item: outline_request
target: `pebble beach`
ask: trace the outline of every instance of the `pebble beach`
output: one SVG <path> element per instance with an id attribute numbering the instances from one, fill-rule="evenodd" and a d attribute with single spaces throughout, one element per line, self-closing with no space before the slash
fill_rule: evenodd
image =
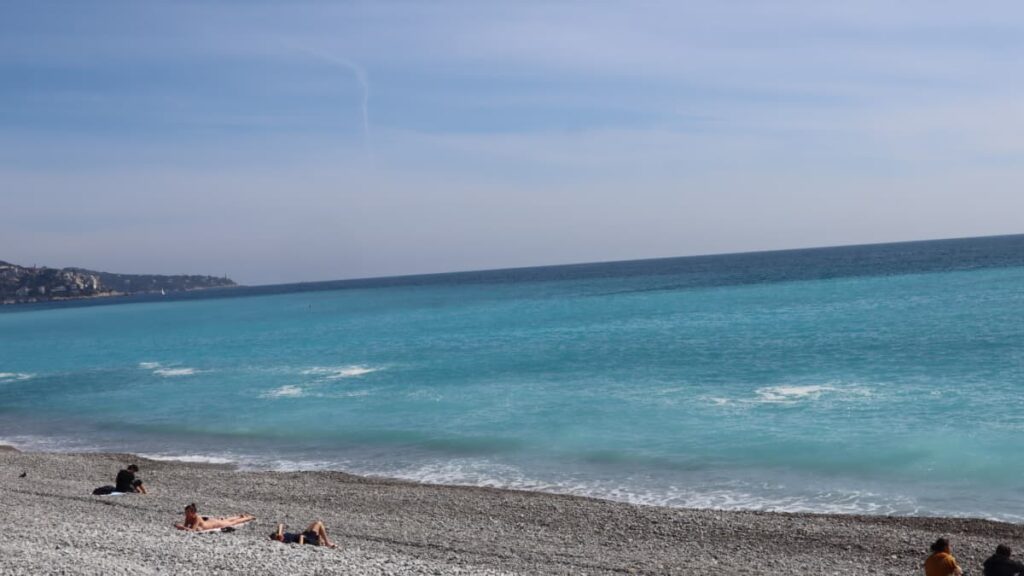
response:
<path id="1" fill-rule="evenodd" d="M 952 540 L 954 553 L 968 572 L 980 574 L 980 565 L 999 542 L 1024 549 L 1024 526 L 976 519 L 854 516 L 703 510 L 642 506 L 580 497 L 476 487 L 431 485 L 333 472 L 240 471 L 231 466 L 152 460 L 125 454 L 22 453 L 7 447 L 0 452 L 0 574 L 372 574 L 596 574 L 918 574 L 929 543 L 942 534 Z M 201 514 L 213 516 L 253 513 L 257 520 L 230 533 L 193 534 L 174 529 L 185 505 L 195 501 Z M 325 522 L 337 549 L 281 544 L 267 538 L 280 521 L 296 532 L 317 518 Z M 115 473 L 130 462 L 139 464 L 149 495 L 92 496 L 94 487 L 112 483 Z"/>

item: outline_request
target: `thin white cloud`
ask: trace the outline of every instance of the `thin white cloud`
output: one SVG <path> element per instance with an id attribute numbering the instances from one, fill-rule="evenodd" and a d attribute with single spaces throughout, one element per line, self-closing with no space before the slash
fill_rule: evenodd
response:
<path id="1" fill-rule="evenodd" d="M 346 69 L 352 73 L 353 77 L 360 87 L 362 96 L 360 108 L 362 123 L 363 137 L 368 141 L 370 137 L 370 117 L 369 112 L 370 84 L 366 73 L 363 68 L 353 61 L 343 57 L 309 51 L 308 53 L 316 57 L 321 60 L 328 62 Z"/>
<path id="2" fill-rule="evenodd" d="M 361 99 L 358 107 L 361 121 L 362 134 L 364 145 L 368 150 L 371 134 L 370 114 L 369 110 L 370 100 L 370 83 L 365 69 L 353 60 L 321 50 L 311 48 L 307 46 L 300 46 L 295 43 L 287 42 L 286 44 L 295 52 L 328 64 L 333 67 L 340 67 L 348 72 L 359 87 L 361 95 Z"/>

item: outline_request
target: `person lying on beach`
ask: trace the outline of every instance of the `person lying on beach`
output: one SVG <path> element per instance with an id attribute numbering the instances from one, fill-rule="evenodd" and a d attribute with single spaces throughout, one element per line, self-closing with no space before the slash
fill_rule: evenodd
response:
<path id="1" fill-rule="evenodd" d="M 923 564 L 925 576 L 962 576 L 963 572 L 952 555 L 949 541 L 945 538 L 939 538 L 930 546 L 932 553 Z"/>
<path id="2" fill-rule="evenodd" d="M 1012 551 L 1010 547 L 1000 544 L 996 549 L 995 554 L 984 561 L 983 568 L 983 572 L 984 576 L 1019 576 L 1024 575 L 1024 563 L 1011 559 Z"/>
<path id="3" fill-rule="evenodd" d="M 332 548 L 336 548 L 335 544 L 331 543 L 328 537 L 325 525 L 322 521 L 317 520 L 309 525 L 304 532 L 298 533 L 284 532 L 285 524 L 278 524 L 277 531 L 269 536 L 271 539 L 280 542 L 288 544 L 292 543 L 317 545 Z"/>
<path id="4" fill-rule="evenodd" d="M 136 464 L 130 464 L 127 468 L 119 471 L 115 480 L 115 491 L 125 493 L 136 493 L 147 494 L 147 491 L 141 480 L 136 477 L 136 473 L 140 470 Z"/>
<path id="5" fill-rule="evenodd" d="M 175 527 L 181 530 L 200 532 L 221 529 L 229 528 L 252 521 L 256 517 L 250 514 L 244 514 L 233 516 L 216 518 L 198 515 L 196 505 L 192 503 L 185 507 L 185 521 L 181 524 L 175 524 Z"/>

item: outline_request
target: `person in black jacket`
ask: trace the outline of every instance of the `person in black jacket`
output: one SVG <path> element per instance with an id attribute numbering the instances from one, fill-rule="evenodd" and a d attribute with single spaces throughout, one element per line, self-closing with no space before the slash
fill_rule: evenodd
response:
<path id="1" fill-rule="evenodd" d="M 984 576 L 1015 576 L 1024 575 L 1024 564 L 1018 561 L 1011 559 L 1012 550 L 1006 545 L 1000 544 L 996 549 L 995 553 L 984 562 Z"/>
<path id="2" fill-rule="evenodd" d="M 145 494 L 147 493 L 146 489 L 141 480 L 134 475 L 140 470 L 137 465 L 131 464 L 125 469 L 118 472 L 115 482 L 115 491 L 119 492 L 128 493 L 135 492 Z"/>

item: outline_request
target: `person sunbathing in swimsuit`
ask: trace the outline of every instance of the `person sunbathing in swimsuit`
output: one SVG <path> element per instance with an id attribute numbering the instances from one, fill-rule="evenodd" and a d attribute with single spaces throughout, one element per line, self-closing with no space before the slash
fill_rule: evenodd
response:
<path id="1" fill-rule="evenodd" d="M 335 544 L 331 543 L 327 535 L 326 527 L 322 521 L 317 520 L 309 525 L 306 530 L 301 533 L 284 532 L 285 524 L 278 524 L 277 531 L 270 535 L 270 539 L 285 543 L 309 544 L 336 548 Z"/>
<path id="2" fill-rule="evenodd" d="M 196 505 L 192 503 L 185 507 L 185 521 L 181 524 L 175 524 L 175 527 L 181 530 L 194 531 L 204 531 L 228 528 L 254 520 L 255 516 L 248 514 L 244 514 L 233 516 L 216 518 L 198 515 Z"/>

